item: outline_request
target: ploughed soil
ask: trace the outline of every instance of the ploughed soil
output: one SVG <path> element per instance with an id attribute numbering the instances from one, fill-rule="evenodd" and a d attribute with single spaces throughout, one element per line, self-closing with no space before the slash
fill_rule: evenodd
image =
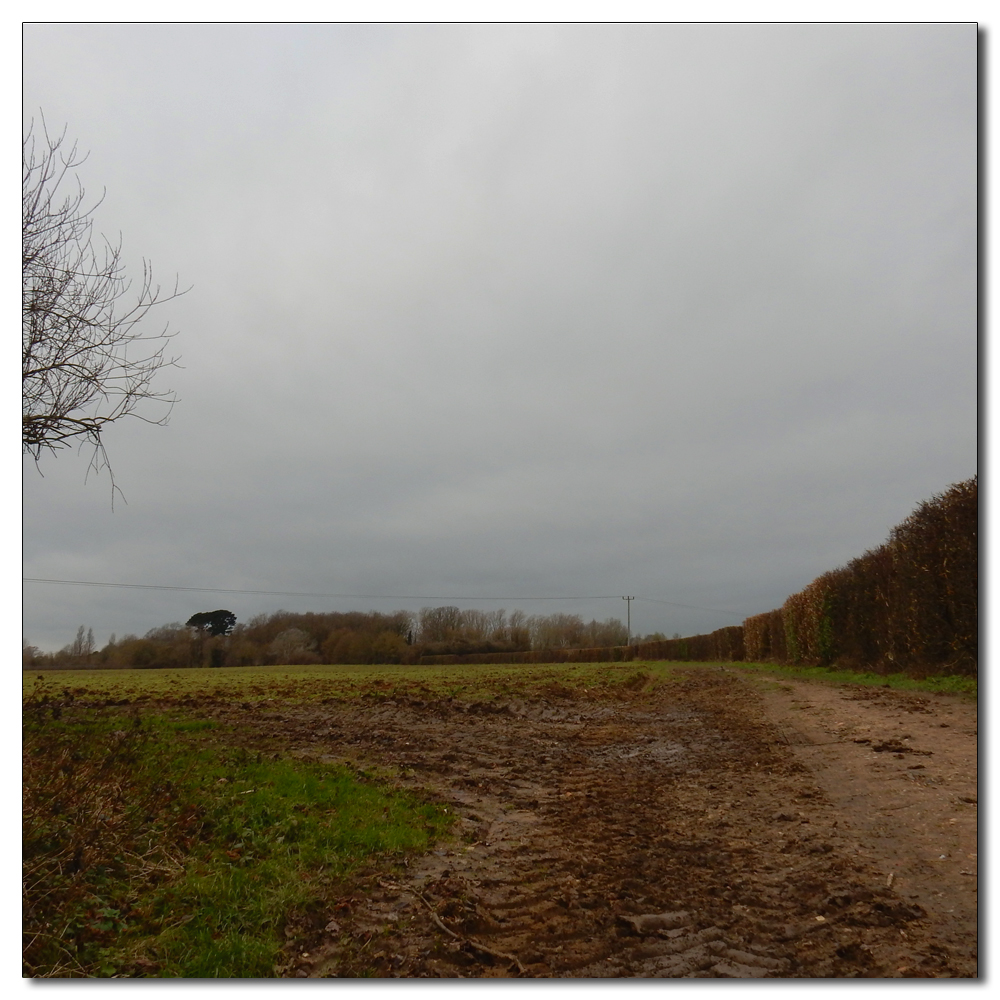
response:
<path id="1" fill-rule="evenodd" d="M 412 687 L 413 695 L 379 693 L 306 705 L 272 701 L 255 706 L 217 702 L 204 708 L 234 726 L 249 746 L 374 767 L 446 804 L 457 816 L 454 838 L 404 865 L 370 870 L 343 886 L 342 895 L 288 921 L 285 976 L 300 977 L 843 977 L 973 977 L 977 975 L 976 706 L 957 697 L 751 677 L 733 666 L 687 669 L 677 680 L 655 684 L 639 670 L 624 687 L 570 688 L 554 683 L 536 695 L 461 702 Z"/>

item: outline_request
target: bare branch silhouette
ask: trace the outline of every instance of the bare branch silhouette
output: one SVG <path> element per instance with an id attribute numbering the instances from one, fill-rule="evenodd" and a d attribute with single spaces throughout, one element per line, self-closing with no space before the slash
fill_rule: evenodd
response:
<path id="1" fill-rule="evenodd" d="M 90 444 L 95 448 L 92 468 L 109 467 L 102 437 L 107 426 L 129 415 L 159 425 L 165 424 L 176 398 L 172 391 L 156 391 L 151 384 L 160 369 L 176 365 L 177 359 L 164 353 L 173 334 L 166 326 L 150 332 L 145 325 L 153 309 L 183 294 L 176 284 L 166 293 L 154 281 L 151 265 L 144 259 L 141 283 L 135 291 L 125 272 L 121 243 L 93 236 L 93 213 L 104 197 L 87 206 L 85 190 L 73 171 L 85 161 L 75 145 L 67 146 L 64 131 L 56 137 L 50 136 L 43 119 L 39 136 L 33 122 L 23 140 L 22 206 L 23 210 L 22 276 L 22 450 L 38 461 L 43 452 Z"/>

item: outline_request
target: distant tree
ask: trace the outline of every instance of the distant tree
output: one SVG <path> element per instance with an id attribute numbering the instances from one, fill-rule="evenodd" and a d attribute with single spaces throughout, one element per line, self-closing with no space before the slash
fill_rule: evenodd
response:
<path id="1" fill-rule="evenodd" d="M 586 646 L 599 647 L 606 647 L 623 645 L 629 640 L 626 625 L 616 618 L 609 618 L 602 622 L 593 619 L 584 629 L 583 640 Z"/>
<path id="2" fill-rule="evenodd" d="M 74 642 L 64 649 L 71 656 L 77 658 L 89 657 L 95 650 L 95 642 L 92 628 L 86 629 L 82 624 L 78 628 Z"/>
<path id="3" fill-rule="evenodd" d="M 162 643 L 172 643 L 190 641 L 190 636 L 185 627 L 179 622 L 172 622 L 149 630 L 143 638 Z"/>
<path id="4" fill-rule="evenodd" d="M 442 642 L 461 634 L 462 620 L 462 611 L 458 608 L 451 605 L 442 607 L 421 609 L 419 617 L 419 633 L 421 642 Z"/>
<path id="5" fill-rule="evenodd" d="M 235 614 L 227 610 L 217 610 L 217 611 L 197 613 L 186 622 L 186 626 L 194 628 L 203 634 L 212 636 L 229 635 L 235 626 L 237 619 Z"/>
<path id="6" fill-rule="evenodd" d="M 158 370 L 176 363 L 164 355 L 169 334 L 166 328 L 150 333 L 143 326 L 153 308 L 181 294 L 177 287 L 165 295 L 154 282 L 151 268 L 144 260 L 142 280 L 134 293 L 125 272 L 120 240 L 115 244 L 102 237 L 95 246 L 92 215 L 100 200 L 88 207 L 84 187 L 67 179 L 84 160 L 75 144 L 65 149 L 65 132 L 52 138 L 42 122 L 41 135 L 35 135 L 34 122 L 23 139 L 22 178 L 22 448 L 37 461 L 43 453 L 86 442 L 94 446 L 94 461 L 107 465 L 102 436 L 107 425 L 131 415 L 151 423 L 164 424 L 175 399 L 173 393 L 153 391 L 151 383 Z M 136 412 L 149 402 L 162 404 L 164 410 L 156 420 Z"/>
<path id="7" fill-rule="evenodd" d="M 311 638 L 308 633 L 298 628 L 293 627 L 285 630 L 278 634 L 270 645 L 270 652 L 277 658 L 277 662 L 283 664 L 301 664 L 318 662 L 319 658 L 314 651 L 315 642 Z"/>
<path id="8" fill-rule="evenodd" d="M 531 631 L 531 641 L 533 649 L 566 648 L 581 647 L 587 644 L 584 638 L 586 626 L 580 616 L 562 613 L 556 613 L 549 615 L 535 615 L 528 619 L 528 625 Z"/>
<path id="9" fill-rule="evenodd" d="M 531 635 L 527 615 L 522 611 L 518 609 L 512 611 L 507 621 L 505 632 L 505 638 L 515 649 L 529 649 L 531 645 Z"/>

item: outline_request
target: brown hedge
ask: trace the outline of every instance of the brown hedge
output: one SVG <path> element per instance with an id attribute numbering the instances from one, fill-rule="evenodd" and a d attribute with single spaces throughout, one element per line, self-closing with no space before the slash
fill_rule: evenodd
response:
<path id="1" fill-rule="evenodd" d="M 790 595 L 781 609 L 745 620 L 747 659 L 874 669 L 976 674 L 978 662 L 978 479 L 973 477 L 920 504 L 913 514 L 893 530 L 888 541 L 838 569 L 822 575 L 797 594 Z"/>

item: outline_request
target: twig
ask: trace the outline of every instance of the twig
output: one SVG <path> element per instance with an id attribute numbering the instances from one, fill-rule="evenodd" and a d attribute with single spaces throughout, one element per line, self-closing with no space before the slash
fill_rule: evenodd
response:
<path id="1" fill-rule="evenodd" d="M 193 919 L 197 915 L 192 913 L 180 918 L 172 923 L 159 927 L 158 934 L 161 934 L 169 930 L 185 925 Z"/>
<path id="2" fill-rule="evenodd" d="M 515 964 L 520 974 L 525 974 L 525 969 L 520 960 L 514 955 L 492 949 L 470 937 L 460 935 L 446 925 L 440 918 L 428 900 L 412 885 L 402 884 L 402 887 L 411 892 L 426 906 L 435 924 L 454 939 L 468 943 L 475 949 L 489 955 Z"/>
<path id="3" fill-rule="evenodd" d="M 33 975 L 32 978 L 60 978 L 65 970 L 78 972 L 85 977 L 89 975 L 88 971 L 69 951 L 54 934 L 42 934 L 40 931 L 38 936 L 48 937 L 56 948 L 68 957 L 70 963 L 56 964 L 46 972 Z"/>

